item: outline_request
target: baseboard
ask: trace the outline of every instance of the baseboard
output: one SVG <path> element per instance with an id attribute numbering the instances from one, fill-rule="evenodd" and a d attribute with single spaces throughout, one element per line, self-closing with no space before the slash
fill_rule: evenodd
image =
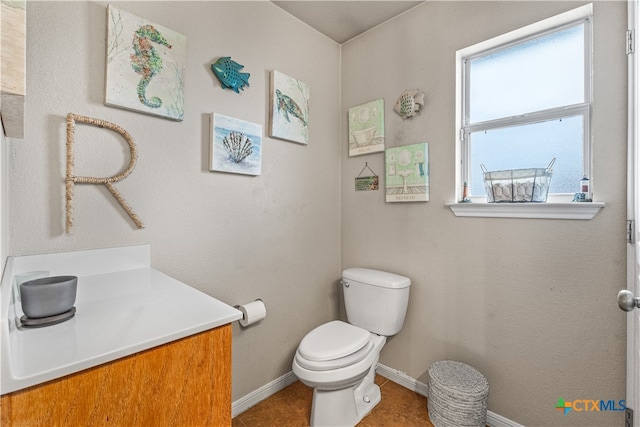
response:
<path id="1" fill-rule="evenodd" d="M 252 392 L 232 403 L 232 417 L 235 417 L 265 399 L 298 380 L 291 370 L 284 375 Z"/>
<path id="2" fill-rule="evenodd" d="M 423 383 L 411 377 L 404 372 L 396 370 L 379 363 L 375 371 L 380 375 L 423 396 L 428 397 L 428 384 Z M 491 427 L 525 427 L 517 423 L 504 417 L 487 410 L 487 415 L 486 424 Z"/>
<path id="3" fill-rule="evenodd" d="M 428 384 L 423 383 L 411 377 L 404 372 L 399 371 L 378 363 L 376 370 L 376 373 L 423 396 L 428 397 Z"/>
<path id="4" fill-rule="evenodd" d="M 252 392 L 232 403 L 232 417 L 235 417 L 265 399 L 298 380 L 291 370 L 284 375 Z M 428 385 L 413 378 L 404 372 L 396 370 L 379 363 L 376 369 L 378 374 L 394 382 L 423 396 L 428 397 Z M 491 427 L 525 427 L 517 423 L 504 417 L 487 410 L 487 417 L 486 424 Z"/>
<path id="5" fill-rule="evenodd" d="M 516 422 L 494 413 L 490 411 L 487 411 L 487 418 L 486 423 L 491 427 L 525 427 Z"/>

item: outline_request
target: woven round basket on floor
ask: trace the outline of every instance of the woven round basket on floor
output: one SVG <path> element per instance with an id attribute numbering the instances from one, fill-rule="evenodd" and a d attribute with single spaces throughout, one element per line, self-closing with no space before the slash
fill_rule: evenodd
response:
<path id="1" fill-rule="evenodd" d="M 488 380 L 478 371 L 465 363 L 454 361 L 439 361 L 432 364 L 428 370 L 429 378 L 429 394 L 427 402 L 429 417 L 435 427 L 452 427 L 471 426 L 484 427 L 486 423 L 487 401 L 489 390 Z"/>

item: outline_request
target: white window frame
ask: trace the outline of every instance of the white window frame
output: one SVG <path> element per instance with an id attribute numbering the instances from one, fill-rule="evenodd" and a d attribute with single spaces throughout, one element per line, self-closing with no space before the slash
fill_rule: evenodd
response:
<path id="1" fill-rule="evenodd" d="M 591 130 L 592 76 L 592 33 L 593 5 L 589 4 L 460 50 L 456 52 L 456 161 L 455 202 L 447 204 L 457 216 L 490 216 L 507 217 L 589 219 L 605 204 L 601 203 L 570 203 L 574 194 L 549 194 L 548 203 L 512 204 L 488 204 L 485 196 L 471 197 L 472 203 L 458 203 L 462 198 L 463 183 L 468 180 L 468 166 L 469 150 L 468 137 L 470 132 L 528 123 L 540 122 L 556 118 L 579 115 L 583 117 L 584 133 L 584 142 L 583 169 L 593 183 L 591 172 Z M 468 111 L 468 100 L 464 95 L 464 88 L 468 86 L 466 67 L 471 59 L 567 28 L 585 21 L 585 102 L 512 117 L 492 120 L 465 126 L 464 114 Z"/>

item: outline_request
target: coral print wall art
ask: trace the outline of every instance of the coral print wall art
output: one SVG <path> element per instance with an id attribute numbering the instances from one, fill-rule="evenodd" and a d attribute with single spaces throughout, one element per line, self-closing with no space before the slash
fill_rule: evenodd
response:
<path id="1" fill-rule="evenodd" d="M 261 175 L 262 145 L 262 125 L 234 118 L 220 114 L 213 113 L 211 117 L 211 141 L 209 170 L 214 171 L 226 172 L 249 175 Z"/>
<path id="2" fill-rule="evenodd" d="M 308 130 L 309 118 L 309 97 L 310 87 L 306 84 L 273 69 L 271 76 L 271 119 L 270 136 L 304 144 L 308 144 L 309 134 Z"/>
<path id="3" fill-rule="evenodd" d="M 120 9 L 109 5 L 107 11 L 108 23 L 105 104 L 159 116 L 175 120 L 183 120 L 184 110 L 183 98 L 184 74 L 186 59 L 186 36 Z"/>
<path id="4" fill-rule="evenodd" d="M 386 202 L 404 202 L 429 201 L 428 143 L 419 143 L 411 145 L 390 148 L 385 151 L 386 175 Z"/>
<path id="5" fill-rule="evenodd" d="M 350 108 L 348 112 L 349 116 L 349 156 L 355 156 L 384 151 L 385 147 L 384 130 L 384 99 L 379 99 L 365 104 Z"/>

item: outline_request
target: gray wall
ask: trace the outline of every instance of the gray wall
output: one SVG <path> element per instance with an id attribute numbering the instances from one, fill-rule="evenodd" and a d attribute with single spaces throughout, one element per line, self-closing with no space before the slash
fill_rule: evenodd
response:
<path id="1" fill-rule="evenodd" d="M 267 2 L 116 2 L 118 6 L 187 35 L 186 118 L 180 123 L 103 106 L 106 17 L 106 2 L 28 2 L 28 69 L 25 140 L 8 140 L 9 255 L 14 255 L 151 243 L 153 266 L 232 305 L 263 297 L 270 313 L 263 322 L 246 330 L 234 325 L 233 396 L 234 401 L 289 371 L 293 353 L 301 337 L 314 326 L 338 316 L 336 281 L 341 268 L 364 265 L 409 275 L 414 280 L 406 327 L 384 347 L 381 362 L 426 382 L 425 372 L 433 361 L 448 358 L 466 361 L 481 370 L 491 382 L 490 410 L 525 425 L 612 425 L 622 423 L 620 414 L 577 414 L 565 419 L 553 407 L 559 396 L 568 399 L 624 399 L 624 363 L 625 317 L 615 305 L 615 294 L 625 283 L 626 58 L 623 49 L 626 9 L 624 1 L 595 3 L 594 159 L 593 194 L 607 205 L 592 221 L 456 218 L 444 204 L 454 198 L 454 52 L 461 48 L 578 6 L 582 2 L 429 2 L 346 44 L 342 48 Z M 209 112 L 218 112 L 254 122 L 268 126 L 268 72 L 274 68 L 311 84 L 311 141 L 308 147 L 265 137 L 262 176 L 252 177 L 207 172 Z M 65 115 L 69 112 L 100 118 L 122 125 L 135 139 L 141 155 L 134 173 L 116 186 L 147 226 L 138 231 L 104 188 L 77 186 L 74 235 L 64 234 Z M 430 142 L 431 202 L 415 204 L 385 204 L 383 192 L 354 192 L 354 180 L 366 162 L 380 175 L 384 175 L 383 154 L 347 157 L 347 108 L 381 97 L 385 99 L 387 144 L 391 147 L 422 141 Z M 77 171 L 116 173 L 127 163 L 128 152 L 118 139 L 82 129 L 77 142 Z M 240 95 L 219 88 L 207 65 L 222 55 L 230 55 L 251 72 L 251 87 Z M 416 86 L 427 92 L 427 104 L 421 116 L 404 123 L 391 109 L 400 91 Z"/>
<path id="2" fill-rule="evenodd" d="M 187 60 L 184 122 L 177 122 L 104 106 L 106 2 L 29 2 L 28 10 L 26 130 L 24 140 L 10 141 L 10 255 L 18 255 L 150 243 L 154 267 L 232 305 L 263 298 L 269 311 L 266 320 L 246 330 L 234 325 L 233 368 L 233 394 L 235 400 L 290 371 L 293 354 L 302 336 L 313 327 L 338 316 L 334 282 L 340 276 L 339 203 L 339 46 L 268 2 L 130 2 L 113 4 L 187 36 Z M 75 199 L 75 231 L 71 236 L 64 233 L 65 115 L 71 112 L 117 123 L 130 133 L 138 146 L 139 160 L 133 173 L 115 186 L 147 226 L 139 231 L 104 187 L 76 185 Z M 208 172 L 209 114 L 213 111 L 264 125 L 262 176 L 257 177 Z M 269 73 L 273 68 L 310 84 L 310 143 L 306 145 L 268 138 Z M 104 176 L 117 173 L 128 164 L 128 149 L 122 138 L 109 131 L 78 124 L 76 140 L 76 174 Z M 250 87 L 239 95 L 221 88 L 208 64 L 228 54 L 251 72 Z"/>
<path id="3" fill-rule="evenodd" d="M 469 2 L 431 1 L 342 46 L 342 180 L 341 184 L 342 267 L 361 266 L 383 268 L 413 278 L 407 319 L 403 329 L 382 351 L 381 363 L 426 382 L 428 365 L 439 359 L 457 359 L 473 365 L 486 375 L 491 385 L 489 410 L 525 425 L 621 425 L 623 416 L 618 413 L 574 413 L 565 417 L 553 408 L 558 399 L 625 399 L 625 316 L 616 306 L 615 295 L 626 283 L 625 221 L 626 211 L 626 56 L 623 48 L 626 25 L 625 2 L 595 2 L 594 11 L 593 193 L 596 199 L 607 205 L 592 221 L 482 218 L 456 218 L 445 204 L 455 198 L 455 51 L 579 6 L 583 2 Z M 379 98 L 385 99 L 385 133 L 387 148 L 428 141 L 431 197 L 427 203 L 385 204 L 383 192 L 354 192 L 354 180 L 366 161 L 377 174 L 384 176 L 383 154 L 349 158 L 347 152 L 347 108 Z M 403 89 L 421 88 L 426 94 L 426 106 L 420 116 L 404 122 L 391 108 Z"/>
<path id="4" fill-rule="evenodd" d="M 5 262 L 8 251 L 8 197 L 7 172 L 8 168 L 7 155 L 7 140 L 4 135 L 4 132 L 0 132 L 0 266 L 4 267 Z"/>

